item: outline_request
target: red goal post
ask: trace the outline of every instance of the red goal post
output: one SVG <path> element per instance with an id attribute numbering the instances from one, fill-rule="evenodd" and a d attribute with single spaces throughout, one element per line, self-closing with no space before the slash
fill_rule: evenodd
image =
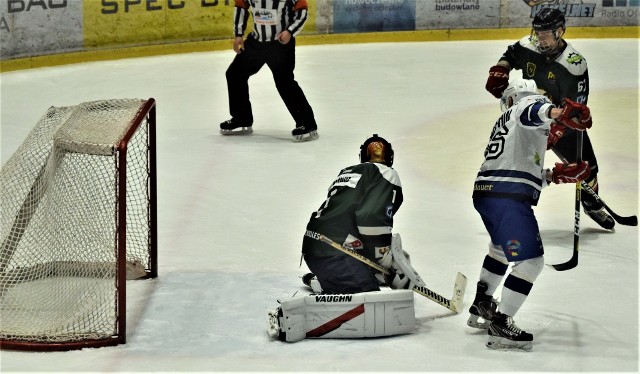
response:
<path id="1" fill-rule="evenodd" d="M 156 102 L 152 99 L 116 99 L 87 102 L 68 107 L 50 107 L 0 172 L 0 349 L 37 350 L 65 350 L 116 345 L 126 343 L 126 279 L 157 278 Z"/>

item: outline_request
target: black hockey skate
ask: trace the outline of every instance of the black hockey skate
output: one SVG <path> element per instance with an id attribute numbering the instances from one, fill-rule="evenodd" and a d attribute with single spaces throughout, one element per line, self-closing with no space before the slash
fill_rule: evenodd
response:
<path id="1" fill-rule="evenodd" d="M 304 284 L 310 287 L 311 287 L 310 284 L 311 280 L 315 278 L 315 275 L 312 273 L 307 273 L 303 275 L 302 280 Z"/>
<path id="2" fill-rule="evenodd" d="M 586 214 L 603 228 L 608 230 L 612 230 L 615 226 L 615 222 L 613 218 L 606 212 L 603 206 L 598 207 L 591 203 L 587 202 L 583 202 L 583 209 Z"/>
<path id="3" fill-rule="evenodd" d="M 294 142 L 299 142 L 315 140 L 319 138 L 317 131 L 317 126 L 298 126 L 292 131 L 292 135 Z"/>
<path id="4" fill-rule="evenodd" d="M 526 350 L 531 350 L 532 348 L 533 335 L 522 330 L 514 324 L 513 317 L 497 312 L 489 326 L 488 332 L 489 338 L 486 347 L 493 349 L 507 349 L 514 348 Z"/>
<path id="5" fill-rule="evenodd" d="M 314 273 L 306 273 L 302 278 L 303 283 L 307 286 L 310 287 L 315 294 L 321 294 L 323 291 L 321 286 L 320 283 Z"/>
<path id="6" fill-rule="evenodd" d="M 220 134 L 225 135 L 247 135 L 253 132 L 251 124 L 247 124 L 239 123 L 233 119 L 225 121 L 220 124 Z"/>
<path id="7" fill-rule="evenodd" d="M 486 295 L 486 292 L 488 288 L 485 283 L 479 281 L 477 284 L 477 289 L 475 298 L 469 310 L 470 316 L 467 322 L 468 326 L 480 329 L 487 329 L 494 317 L 496 312 L 498 303 L 492 296 Z"/>

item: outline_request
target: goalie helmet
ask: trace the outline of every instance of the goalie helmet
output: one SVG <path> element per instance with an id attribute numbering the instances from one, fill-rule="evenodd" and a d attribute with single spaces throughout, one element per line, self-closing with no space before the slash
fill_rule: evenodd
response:
<path id="1" fill-rule="evenodd" d="M 552 8 L 543 8 L 537 13 L 532 22 L 531 40 L 540 53 L 547 55 L 555 53 L 561 45 L 561 39 L 563 34 L 564 34 L 566 22 L 563 12 L 558 9 Z"/>
<path id="2" fill-rule="evenodd" d="M 503 112 L 505 111 L 521 99 L 527 96 L 539 94 L 537 86 L 534 80 L 523 79 L 521 80 L 516 80 L 512 81 L 504 91 L 500 101 L 500 106 Z"/>
<path id="3" fill-rule="evenodd" d="M 378 136 L 378 134 L 375 134 L 365 141 L 360 147 L 360 163 L 369 162 L 375 162 L 382 163 L 390 167 L 392 166 L 394 157 L 394 152 L 390 143 L 383 138 Z"/>

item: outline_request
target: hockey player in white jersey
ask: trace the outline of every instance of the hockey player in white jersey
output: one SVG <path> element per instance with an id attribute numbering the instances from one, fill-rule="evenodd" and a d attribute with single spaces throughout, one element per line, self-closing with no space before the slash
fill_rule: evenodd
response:
<path id="1" fill-rule="evenodd" d="M 473 196 L 474 207 L 479 213 L 490 236 L 489 252 L 484 259 L 477 286 L 476 296 L 470 309 L 469 326 L 479 328 L 488 328 L 489 339 L 486 345 L 490 348 L 532 348 L 533 335 L 522 330 L 514 323 L 513 318 L 523 304 L 544 266 L 543 256 L 544 252 L 537 222 L 532 207 L 537 204 L 542 189 L 551 183 L 578 183 L 589 176 L 590 168 L 587 162 L 568 164 L 556 163 L 552 170 L 544 168 L 544 159 L 551 122 L 555 122 L 578 131 L 583 131 L 591 127 L 591 117 L 588 107 L 566 99 L 561 108 L 557 108 L 548 98 L 539 94 L 534 80 L 519 80 L 511 83 L 506 89 L 501 99 L 502 114 L 496 121 L 484 154 L 485 159 L 475 180 Z M 504 283 L 499 303 L 492 297 L 511 264 L 512 268 Z"/>
<path id="2" fill-rule="evenodd" d="M 590 83 L 587 62 L 584 56 L 565 40 L 566 22 L 564 12 L 555 5 L 542 6 L 533 19 L 531 33 L 508 47 L 495 65 L 490 68 L 485 88 L 498 99 L 502 97 L 504 89 L 508 86 L 510 72 L 515 69 L 521 71 L 524 78 L 534 80 L 538 86 L 555 105 L 560 106 L 565 98 L 583 104 L 588 105 Z M 572 129 L 553 125 L 547 147 L 570 162 L 577 160 L 577 132 Z M 604 229 L 613 230 L 616 221 L 606 212 L 603 204 L 590 193 L 581 193 L 581 199 L 584 212 Z M 595 192 L 599 194 L 599 184 L 598 180 L 599 164 L 589 134 L 583 133 L 582 138 L 581 159 L 588 161 L 592 171 L 585 181 Z M 553 3 L 552 1 L 539 2 Z"/>

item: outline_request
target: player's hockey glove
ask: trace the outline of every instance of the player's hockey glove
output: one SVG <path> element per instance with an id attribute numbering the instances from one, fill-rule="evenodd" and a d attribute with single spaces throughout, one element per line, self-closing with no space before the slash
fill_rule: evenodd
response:
<path id="1" fill-rule="evenodd" d="M 566 126 L 576 130 L 581 131 L 591 128 L 592 124 L 592 119 L 590 114 L 590 110 L 586 105 L 575 102 L 569 99 L 565 98 L 561 106 L 562 111 L 560 115 L 556 120 L 558 122 Z"/>
<path id="2" fill-rule="evenodd" d="M 485 87 L 487 91 L 491 93 L 495 98 L 501 98 L 504 91 L 507 87 L 509 83 L 509 69 L 502 65 L 496 65 L 491 67 L 489 71 L 489 76 L 486 83 Z"/>
<path id="3" fill-rule="evenodd" d="M 568 183 L 578 183 L 584 180 L 589 177 L 590 173 L 590 167 L 587 161 L 581 161 L 580 164 L 570 164 L 556 163 L 552 171 L 552 181 L 557 184 Z"/>
<path id="4" fill-rule="evenodd" d="M 564 125 L 554 122 L 551 125 L 549 135 L 547 139 L 547 150 L 548 150 L 555 146 L 555 145 L 564 134 L 566 128 Z"/>

